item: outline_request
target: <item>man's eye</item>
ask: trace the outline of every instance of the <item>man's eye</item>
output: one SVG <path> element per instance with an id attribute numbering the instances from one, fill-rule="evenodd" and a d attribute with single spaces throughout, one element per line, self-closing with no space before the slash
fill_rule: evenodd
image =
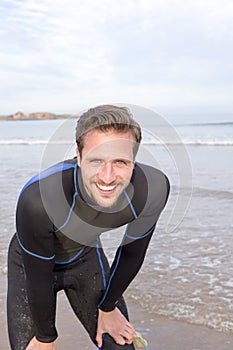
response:
<path id="1" fill-rule="evenodd" d="M 123 160 L 117 160 L 116 163 L 118 166 L 125 166 L 126 164 L 127 163 Z"/>
<path id="2" fill-rule="evenodd" d="M 99 159 L 92 159 L 90 162 L 90 163 L 95 164 L 100 164 L 103 162 Z"/>

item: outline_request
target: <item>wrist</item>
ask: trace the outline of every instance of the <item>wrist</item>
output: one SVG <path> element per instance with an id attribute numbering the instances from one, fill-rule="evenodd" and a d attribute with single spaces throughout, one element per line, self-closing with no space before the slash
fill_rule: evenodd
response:
<path id="1" fill-rule="evenodd" d="M 36 339 L 39 343 L 44 344 L 50 344 L 54 343 L 57 337 L 58 336 L 50 337 L 45 337 L 35 336 Z"/>
<path id="2" fill-rule="evenodd" d="M 109 312 L 113 311 L 116 307 L 117 302 L 113 304 L 112 303 L 110 304 L 105 304 L 98 306 L 99 310 L 103 311 L 104 312 Z"/>
<path id="3" fill-rule="evenodd" d="M 55 350 L 55 341 L 51 342 L 43 342 L 39 341 L 36 337 L 33 337 L 29 343 L 26 349 L 27 350 L 37 349 L 38 350 Z"/>

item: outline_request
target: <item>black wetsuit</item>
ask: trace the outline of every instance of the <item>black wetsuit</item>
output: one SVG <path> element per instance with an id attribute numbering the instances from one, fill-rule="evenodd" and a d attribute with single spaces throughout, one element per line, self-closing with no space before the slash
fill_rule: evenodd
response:
<path id="1" fill-rule="evenodd" d="M 50 342 L 55 340 L 57 336 L 55 325 L 56 301 L 56 293 L 63 288 L 74 311 L 87 330 L 91 338 L 95 342 L 98 313 L 98 308 L 107 311 L 113 310 L 116 305 L 127 318 L 127 312 L 122 295 L 139 270 L 143 262 L 146 251 L 157 221 L 166 203 L 169 192 L 169 183 L 166 176 L 161 171 L 146 165 L 136 163 L 130 184 L 118 199 L 114 207 L 104 209 L 94 205 L 85 192 L 76 158 L 58 164 L 44 171 L 30 180 L 24 187 L 20 194 L 17 207 L 16 220 L 17 232 L 13 238 L 9 249 L 8 270 L 8 324 L 10 341 L 12 350 L 23 350 L 34 335 L 42 342 Z M 118 248 L 113 262 L 110 269 L 102 248 L 99 236 L 104 232 L 126 224 L 127 228 L 121 244 Z M 108 334 L 104 341 L 103 349 L 134 349 L 133 345 L 118 346 Z"/>

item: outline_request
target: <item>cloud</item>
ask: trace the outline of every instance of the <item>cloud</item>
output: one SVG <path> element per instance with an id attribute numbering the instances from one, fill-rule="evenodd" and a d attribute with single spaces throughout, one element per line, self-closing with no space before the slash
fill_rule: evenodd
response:
<path id="1" fill-rule="evenodd" d="M 54 2 L 47 0 L 2 0 L 0 7 L 0 18 L 1 22 L 0 37 L 1 55 L 0 53 L 1 95 L 0 114 L 9 113 L 21 109 L 28 111 L 45 109 L 57 112 L 62 111 L 76 111 L 94 104 L 112 101 L 134 103 L 150 106 L 186 108 L 206 105 L 210 110 L 219 107 L 228 110 L 232 108 L 232 99 L 229 95 L 229 90 L 232 86 L 232 47 L 233 34 L 230 15 L 233 10 L 233 3 L 229 0 L 196 1 L 172 0 L 168 1 L 138 0 L 101 0 L 97 2 L 76 0 L 58 0 Z"/>

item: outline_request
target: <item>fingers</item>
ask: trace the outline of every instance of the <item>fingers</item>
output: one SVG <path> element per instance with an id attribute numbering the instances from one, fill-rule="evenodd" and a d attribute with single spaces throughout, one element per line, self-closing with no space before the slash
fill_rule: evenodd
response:
<path id="1" fill-rule="evenodd" d="M 110 312 L 106 312 L 99 310 L 97 329 L 96 341 L 100 349 L 103 343 L 102 336 L 104 333 L 108 333 L 112 337 L 116 343 L 120 345 L 131 344 L 136 333 L 134 328 L 125 317 L 118 308 L 116 308 Z"/>
<path id="2" fill-rule="evenodd" d="M 121 334 L 111 332 L 113 333 L 111 335 L 115 342 L 119 345 L 131 344 L 136 333 L 135 331 L 129 330 L 125 329 L 127 330 L 121 332 Z M 103 344 L 102 332 L 98 332 L 96 336 L 96 341 L 99 348 L 102 348 Z"/>
<path id="3" fill-rule="evenodd" d="M 131 333 L 135 335 L 136 333 L 135 329 L 132 324 L 127 321 L 126 325 L 127 329 L 127 330 L 131 335 Z"/>
<path id="4" fill-rule="evenodd" d="M 131 344 L 136 334 L 136 333 L 133 327 L 130 324 L 130 328 L 129 326 L 120 332 L 120 334 L 116 334 L 112 335 L 116 343 L 120 345 Z"/>
<path id="5" fill-rule="evenodd" d="M 113 331 L 112 333 L 111 331 L 111 336 L 118 345 L 120 345 L 131 344 L 136 333 L 131 331 L 128 331 L 127 329 L 125 330 L 124 330 L 119 333 Z M 98 334 L 97 332 L 96 341 L 98 346 L 100 349 L 103 345 L 103 340 L 101 332 L 99 332 Z"/>
<path id="6" fill-rule="evenodd" d="M 132 342 L 134 337 L 135 337 L 136 333 L 135 328 L 128 322 L 126 325 L 126 326 L 124 334 L 122 334 L 126 340 L 126 343 L 129 344 Z"/>

